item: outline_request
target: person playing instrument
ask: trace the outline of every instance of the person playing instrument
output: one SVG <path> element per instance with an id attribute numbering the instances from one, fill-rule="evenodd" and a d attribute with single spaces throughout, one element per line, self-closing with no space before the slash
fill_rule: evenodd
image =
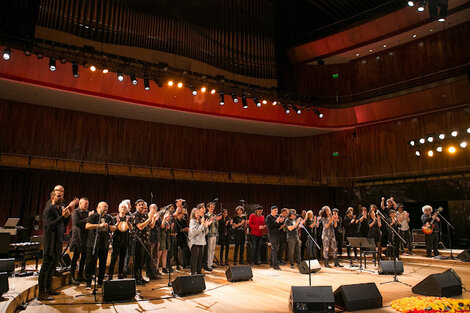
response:
<path id="1" fill-rule="evenodd" d="M 369 218 L 367 221 L 369 228 L 368 238 L 373 238 L 377 248 L 378 254 L 378 260 L 382 259 L 382 233 L 381 231 L 382 223 L 380 215 L 377 213 L 377 209 L 376 205 L 372 204 L 370 207 Z"/>
<path id="2" fill-rule="evenodd" d="M 436 211 L 433 215 L 432 213 L 433 209 L 430 205 L 426 205 L 422 207 L 423 216 L 422 214 L 421 219 L 424 226 L 433 231 L 429 234 L 425 234 L 425 242 L 427 257 L 433 257 L 433 252 L 435 257 L 439 255 L 438 247 L 438 243 L 439 223 L 440 220 L 438 216 L 439 211 Z"/>
<path id="3" fill-rule="evenodd" d="M 405 241 L 407 242 L 408 250 L 409 254 L 412 255 L 412 251 L 413 249 L 411 232 L 409 224 L 410 220 L 409 213 L 406 211 L 404 211 L 404 205 L 402 204 L 398 204 L 397 211 L 396 215 L 400 224 L 400 234 Z M 403 255 L 404 253 L 404 245 L 402 241 L 400 241 L 400 251 Z"/>
<path id="4" fill-rule="evenodd" d="M 255 264 L 260 265 L 261 263 L 260 256 L 261 250 L 261 246 L 263 235 L 263 230 L 266 228 L 264 215 L 262 216 L 263 209 L 260 205 L 255 209 L 255 213 L 251 214 L 249 218 L 249 222 L 248 222 L 251 232 L 251 265 Z"/>
<path id="5" fill-rule="evenodd" d="M 347 255 L 349 260 L 351 260 L 351 247 L 348 240 L 348 237 L 356 237 L 357 225 L 357 220 L 355 214 L 354 216 L 354 211 L 353 207 L 349 207 L 346 212 L 346 217 L 345 215 L 343 222 L 344 220 L 345 235 Z M 357 247 L 354 247 L 354 251 L 355 259 L 357 259 Z"/>
<path id="6" fill-rule="evenodd" d="M 61 255 L 63 238 L 65 227 L 68 223 L 71 210 L 79 203 L 77 198 L 71 201 L 67 207 L 63 208 L 64 190 L 63 186 L 56 186 L 50 194 L 50 202 L 45 208 L 42 214 L 44 243 L 43 252 L 43 262 L 39 273 L 38 284 L 38 300 L 54 300 L 50 295 L 56 295 L 59 293 L 52 290 L 52 278 Z"/>
<path id="7" fill-rule="evenodd" d="M 122 201 L 119 205 L 119 212 L 117 216 L 113 218 L 113 224 L 116 225 L 116 229 L 113 234 L 113 238 L 112 245 L 113 251 L 112 251 L 110 264 L 108 270 L 108 276 L 109 280 L 112 280 L 116 262 L 119 256 L 118 273 L 118 278 L 121 279 L 125 278 L 124 269 L 124 265 L 125 257 L 129 242 L 129 230 L 133 228 L 126 213 L 128 210 L 127 203 Z"/>
<path id="8" fill-rule="evenodd" d="M 107 214 L 108 210 L 108 204 L 102 200 L 98 205 L 95 213 L 88 217 L 85 227 L 88 231 L 87 246 L 86 273 L 86 289 L 91 289 L 91 285 L 92 275 L 94 275 L 96 271 L 96 264 L 99 259 L 98 287 L 101 287 L 103 283 L 106 267 L 110 237 L 110 233 L 115 231 L 117 229 L 113 224 L 112 217 Z"/>
<path id="9" fill-rule="evenodd" d="M 191 275 L 202 274 L 202 268 L 203 248 L 206 243 L 205 239 L 205 235 L 208 229 L 209 221 L 204 218 L 204 212 L 205 210 L 204 203 L 200 203 L 198 206 L 191 211 L 190 221 L 188 235 L 188 245 L 190 249 L 191 253 Z"/>
<path id="10" fill-rule="evenodd" d="M 333 216 L 331 210 L 328 206 L 323 206 L 320 212 L 321 217 L 321 221 L 323 225 L 322 237 L 325 261 L 324 262 L 324 266 L 328 268 L 330 267 L 328 263 L 329 259 L 329 253 L 333 254 L 334 264 L 335 267 L 343 267 L 339 263 L 336 253 L 336 242 L 334 228 L 338 221 L 337 217 Z"/>
<path id="11" fill-rule="evenodd" d="M 268 236 L 271 246 L 271 266 L 276 270 L 280 270 L 278 259 L 279 242 L 280 238 L 280 232 L 279 227 L 284 223 L 284 219 L 282 216 L 278 216 L 278 206 L 271 206 L 271 214 L 268 215 L 265 222 L 267 226 L 268 232 Z"/>
<path id="12" fill-rule="evenodd" d="M 70 276 L 70 282 L 74 285 L 79 285 L 80 283 L 85 281 L 84 274 L 86 255 L 87 229 L 85 229 L 86 221 L 89 215 L 93 214 L 94 211 L 88 212 L 89 202 L 87 198 L 82 197 L 79 201 L 79 209 L 74 211 L 72 215 L 72 230 L 70 247 L 70 251 L 73 251 L 73 256 L 71 261 Z M 79 258 L 80 258 L 80 262 L 78 274 L 77 280 L 75 277 L 75 272 L 77 264 Z"/>
<path id="13" fill-rule="evenodd" d="M 234 254 L 234 265 L 237 265 L 237 257 L 240 265 L 245 264 L 243 260 L 245 241 L 246 217 L 242 214 L 244 210 L 242 206 L 238 206 L 235 210 L 237 215 L 232 219 L 232 226 L 234 230 L 235 241 Z"/>
<path id="14" fill-rule="evenodd" d="M 301 252 L 300 248 L 301 242 L 299 236 L 300 224 L 304 224 L 304 220 L 298 217 L 295 209 L 291 209 L 289 213 L 289 218 L 285 222 L 287 230 L 287 237 L 289 261 L 292 269 L 294 268 L 294 258 L 298 266 L 301 261 Z"/>

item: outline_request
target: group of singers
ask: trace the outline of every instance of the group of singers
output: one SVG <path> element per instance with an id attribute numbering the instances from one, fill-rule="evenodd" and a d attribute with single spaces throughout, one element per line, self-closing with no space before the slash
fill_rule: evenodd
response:
<path id="1" fill-rule="evenodd" d="M 255 208 L 254 213 L 247 217 L 243 205 L 235 209 L 236 215 L 230 219 L 227 209 L 216 215 L 214 202 L 199 204 L 188 213 L 183 199 L 177 199 L 175 203 L 159 209 L 155 204 L 148 205 L 142 198 L 134 202 L 135 212 L 132 212 L 131 200 L 123 200 L 119 205 L 119 213 L 114 217 L 108 213 L 108 203 L 99 202 L 95 210 L 89 210 L 89 201 L 85 198 L 72 200 L 68 205 L 64 205 L 64 188 L 58 184 L 50 194 L 50 200 L 43 212 L 44 242 L 44 258 L 39 277 L 39 300 L 52 300 L 51 295 L 57 294 L 51 287 L 52 276 L 62 253 L 62 240 L 71 215 L 72 223 L 69 247 L 73 254 L 70 273 L 71 283 L 77 285 L 85 281 L 87 290 L 92 288 L 92 276 L 96 276 L 98 288 L 102 285 L 105 275 L 109 245 L 113 246 L 107 279 L 113 279 L 116 263 L 119 259 L 117 273 L 119 279 L 131 276 L 135 278 L 138 285 L 144 285 L 149 282 L 141 275 L 144 268 L 149 280 L 158 279 L 165 273 L 172 272 L 175 264 L 177 270 L 190 267 L 192 275 L 212 271 L 216 266 L 214 261 L 217 239 L 220 246 L 219 266 L 228 266 L 230 241 L 234 241 L 233 265 L 244 264 L 244 247 L 248 232 L 250 243 L 250 264 L 261 264 L 261 249 L 264 234 L 268 237 L 271 247 L 270 263 L 272 268 L 280 270 L 279 264 L 285 264 L 284 252 L 292 268 L 302 260 L 306 250 L 308 259 L 324 259 L 324 266 L 329 267 L 330 255 L 336 267 L 343 267 L 339 262 L 344 237 L 348 259 L 351 259 L 351 247 L 348 242 L 348 237 L 364 237 L 373 238 L 381 258 L 383 242 L 388 246 L 393 257 L 398 257 L 400 250 L 403 254 L 405 246 L 412 253 L 410 222 L 409 214 L 391 198 L 386 200 L 382 197 L 380 213 L 372 203 L 369 210 L 364 206 L 360 215 L 356 216 L 352 207 L 348 208 L 343 219 L 338 215 L 339 211 L 326 206 L 322 207 L 317 217 L 310 211 L 303 211 L 299 217 L 296 210 L 272 206 L 269 214 L 264 218 L 262 206 Z M 436 229 L 433 225 L 433 233 L 425 237 L 428 256 L 433 252 L 438 255 Z M 422 223 L 435 223 L 440 220 L 432 215 L 432 207 L 424 206 Z M 391 230 L 384 227 L 383 218 L 405 240 L 406 244 Z M 99 262 L 98 274 L 94 273 Z M 353 251 L 357 259 L 357 248 Z"/>

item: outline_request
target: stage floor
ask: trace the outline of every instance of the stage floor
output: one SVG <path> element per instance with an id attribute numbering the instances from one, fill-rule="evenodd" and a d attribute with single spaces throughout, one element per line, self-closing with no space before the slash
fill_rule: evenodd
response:
<path id="1" fill-rule="evenodd" d="M 54 301 L 42 303 L 36 300 L 29 302 L 24 312 L 74 312 L 93 311 L 121 313 L 132 312 L 161 312 L 165 311 L 182 312 L 289 312 L 288 299 L 291 286 L 308 286 L 308 275 L 300 274 L 297 269 L 292 269 L 287 265 L 281 266 L 282 270 L 278 271 L 271 269 L 267 265 L 253 266 L 253 281 L 230 283 L 225 278 L 226 267 L 220 267 L 205 276 L 207 290 L 203 293 L 184 297 L 171 298 L 171 288 L 165 287 L 168 282 L 168 275 L 157 281 L 153 281 L 143 288 L 138 286 L 138 295 L 135 301 L 123 303 L 105 304 L 101 302 L 101 296 L 98 296 L 96 304 L 93 295 L 77 298 L 74 296 L 90 292 L 83 286 L 66 286 L 60 289 L 61 295 L 55 297 Z M 347 269 L 347 263 L 343 263 L 346 267 L 341 269 L 337 268 L 328 269 L 322 268 L 318 273 L 312 274 L 312 286 L 332 286 L 334 291 L 339 285 L 372 282 L 376 283 L 382 295 L 384 308 L 369 310 L 363 312 L 395 312 L 390 306 L 390 302 L 395 299 L 408 296 L 412 296 L 411 287 L 398 283 L 380 285 L 380 283 L 393 280 L 393 276 L 364 272 L 360 273 Z M 400 281 L 413 285 L 419 282 L 430 274 L 442 272 L 449 268 L 453 268 L 460 276 L 464 286 L 470 286 L 470 264 L 459 261 L 451 261 L 444 265 L 438 264 L 405 264 L 405 271 L 403 275 L 398 276 Z M 17 280 L 22 279 L 26 283 L 36 279 L 36 276 L 27 278 L 13 278 Z M 171 280 L 178 275 L 186 275 L 187 271 L 176 271 Z M 470 298 L 470 292 L 464 292 L 461 298 Z M 368 269 L 376 269 L 371 265 L 367 265 Z M 157 290 L 151 290 L 159 287 L 164 287 Z"/>

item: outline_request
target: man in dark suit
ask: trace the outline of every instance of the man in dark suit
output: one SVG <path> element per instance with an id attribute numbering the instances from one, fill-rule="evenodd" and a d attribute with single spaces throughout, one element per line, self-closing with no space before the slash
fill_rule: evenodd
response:
<path id="1" fill-rule="evenodd" d="M 43 252 L 43 261 L 39 275 L 38 284 L 39 291 L 38 296 L 38 300 L 54 300 L 49 296 L 58 294 L 57 292 L 53 291 L 51 285 L 54 272 L 61 255 L 63 236 L 71 211 L 78 204 L 78 199 L 75 198 L 67 207 L 62 208 L 64 193 L 62 186 L 56 186 L 50 194 L 51 198 L 51 202 L 47 205 L 42 214 L 43 222 L 43 235 L 44 239 Z"/>

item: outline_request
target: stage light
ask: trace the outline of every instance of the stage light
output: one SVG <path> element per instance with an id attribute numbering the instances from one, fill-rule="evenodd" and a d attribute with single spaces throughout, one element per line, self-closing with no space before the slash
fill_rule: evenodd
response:
<path id="1" fill-rule="evenodd" d="M 418 149 L 415 153 L 415 155 L 419 157 L 421 155 L 419 150 Z"/>
<path id="2" fill-rule="evenodd" d="M 204 93 L 206 92 L 206 87 L 203 86 L 201 89 L 201 92 Z"/>
<path id="3" fill-rule="evenodd" d="M 24 50 L 24 55 L 28 57 L 30 56 L 32 52 L 30 52 L 32 51 L 28 48 Z"/>
<path id="4" fill-rule="evenodd" d="M 412 0 L 408 1 L 408 6 L 413 7 L 414 5 L 414 1 L 410 1 Z"/>
<path id="5" fill-rule="evenodd" d="M 49 65 L 50 72 L 51 71 L 55 71 L 56 69 L 56 60 L 52 58 L 50 58 Z"/>
<path id="6" fill-rule="evenodd" d="M 410 146 L 415 146 L 415 142 L 416 141 L 413 140 L 409 141 Z"/>
<path id="7" fill-rule="evenodd" d="M 102 71 L 103 74 L 106 74 L 110 71 L 106 68 L 104 68 Z"/>
<path id="8" fill-rule="evenodd" d="M 451 145 L 448 149 L 448 152 L 452 154 L 454 154 L 456 152 L 456 148 L 452 146 Z"/>
<path id="9" fill-rule="evenodd" d="M 322 119 L 324 115 L 322 114 L 324 113 L 321 113 L 318 115 L 320 119 Z"/>
<path id="10" fill-rule="evenodd" d="M 458 133 L 458 131 L 452 131 L 451 134 L 452 137 L 457 137 Z"/>
<path id="11" fill-rule="evenodd" d="M 286 114 L 289 114 L 290 113 L 290 109 L 284 104 L 282 104 L 282 106 L 284 109 Z"/>
<path id="12" fill-rule="evenodd" d="M 215 88 L 214 90 L 213 88 L 211 91 L 211 94 L 215 94 L 216 92 Z"/>
<path id="13" fill-rule="evenodd" d="M 242 98 L 242 100 L 243 108 L 246 109 L 248 108 L 247 99 L 246 101 L 246 97 L 243 93 Z"/>
<path id="14" fill-rule="evenodd" d="M 146 91 L 150 90 L 149 78 L 147 74 L 144 74 L 144 88 Z"/>
<path id="15" fill-rule="evenodd" d="M 167 86 L 171 86 L 169 87 L 173 86 L 174 82 L 171 80 L 169 80 L 167 84 L 169 85 Z"/>
<path id="16" fill-rule="evenodd" d="M 182 82 L 178 82 L 177 86 L 178 88 L 182 88 L 183 87 L 183 83 Z"/>
<path id="17" fill-rule="evenodd" d="M 130 79 L 133 85 L 137 85 L 138 82 L 136 78 L 135 74 L 131 73 L 130 75 Z"/>
<path id="18" fill-rule="evenodd" d="M 37 53 L 37 58 L 40 59 L 41 59 L 45 56 L 40 52 Z"/>
<path id="19" fill-rule="evenodd" d="M 433 157 L 434 153 L 433 150 L 429 150 L 427 153 L 427 154 L 429 157 Z"/>
<path id="20" fill-rule="evenodd" d="M 195 96 L 197 95 L 198 91 L 196 89 L 192 89 L 192 95 Z"/>
<path id="21" fill-rule="evenodd" d="M 422 139 L 419 139 L 419 143 L 422 144 L 424 144 L 426 140 L 424 138 L 420 138 Z"/>
<path id="22" fill-rule="evenodd" d="M 441 17 L 437 20 L 440 22 L 445 22 L 445 17 Z"/>
<path id="23" fill-rule="evenodd" d="M 78 65 L 76 61 L 75 60 L 72 64 L 72 70 L 73 76 L 74 78 L 78 78 L 79 76 L 79 69 Z"/>
<path id="24" fill-rule="evenodd" d="M 10 60 L 11 56 L 11 52 L 10 47 L 9 49 L 8 47 L 4 49 L 3 54 L 3 59 L 7 61 Z"/>
<path id="25" fill-rule="evenodd" d="M 428 142 L 433 142 L 434 138 L 431 136 L 430 136 L 427 138 Z"/>
<path id="26" fill-rule="evenodd" d="M 237 96 L 233 93 L 232 92 L 231 96 L 234 103 L 238 103 L 239 100 L 238 100 Z"/>
<path id="27" fill-rule="evenodd" d="M 439 133 L 439 139 L 443 140 L 444 138 L 445 140 L 445 134 L 441 133 L 440 135 Z"/>
<path id="28" fill-rule="evenodd" d="M 460 147 L 464 149 L 465 148 L 467 147 L 467 143 L 468 142 L 464 141 L 460 143 Z"/>
<path id="29" fill-rule="evenodd" d="M 413 33 L 412 38 L 416 38 L 417 36 L 418 35 L 414 34 Z"/>
<path id="30" fill-rule="evenodd" d="M 469 133 L 470 135 L 470 128 L 467 128 L 467 133 Z"/>
<path id="31" fill-rule="evenodd" d="M 253 100 L 257 107 L 261 107 L 261 103 L 257 97 L 253 97 Z"/>
<path id="32" fill-rule="evenodd" d="M 219 103 L 220 105 L 224 105 L 224 94 L 222 90 L 219 94 Z"/>
<path id="33" fill-rule="evenodd" d="M 59 60 L 61 64 L 64 64 L 68 61 L 64 58 L 66 57 L 63 57 L 59 58 Z"/>
<path id="34" fill-rule="evenodd" d="M 317 109 L 313 109 L 314 113 L 321 119 L 323 118 L 323 113 L 319 112 Z"/>
<path id="35" fill-rule="evenodd" d="M 263 100 L 262 102 L 263 104 L 267 104 L 267 100 Z"/>
<path id="36" fill-rule="evenodd" d="M 273 106 L 277 105 L 278 102 L 276 100 L 272 102 Z M 469 127 L 469 129 L 470 129 L 470 128 Z"/>
<path id="37" fill-rule="evenodd" d="M 419 3 L 418 9 L 416 9 L 420 12 L 423 12 L 425 9 L 426 1 L 424 0 L 420 0 Z"/>
<path id="38" fill-rule="evenodd" d="M 118 71 L 117 74 L 117 78 L 119 82 L 122 82 L 124 80 L 124 76 L 123 76 L 122 72 Z"/>
<path id="39" fill-rule="evenodd" d="M 96 71 L 96 67 L 93 65 L 90 66 L 90 71 L 95 72 Z"/>
<path id="40" fill-rule="evenodd" d="M 301 114 L 301 111 L 298 107 L 294 106 L 293 105 L 293 109 L 297 114 Z"/>
<path id="41" fill-rule="evenodd" d="M 440 146 L 436 148 L 437 153 L 438 152 L 442 152 L 442 150 L 443 150 L 441 146 Z"/>

